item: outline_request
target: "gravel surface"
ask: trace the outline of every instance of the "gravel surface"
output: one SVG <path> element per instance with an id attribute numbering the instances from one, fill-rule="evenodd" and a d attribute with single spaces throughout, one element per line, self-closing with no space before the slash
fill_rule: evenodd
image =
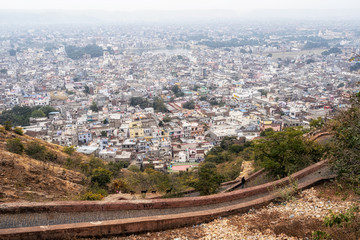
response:
<path id="1" fill-rule="evenodd" d="M 266 240 L 278 240 L 311 239 L 311 233 L 322 225 L 323 218 L 329 214 L 329 210 L 336 212 L 342 212 L 354 205 L 359 205 L 360 201 L 348 200 L 329 200 L 324 197 L 318 197 L 319 191 L 312 188 L 302 192 L 297 199 L 283 203 L 272 203 L 267 206 L 257 210 L 251 210 L 245 214 L 216 219 L 211 222 L 189 227 L 150 233 L 121 237 L 103 238 L 103 240 L 145 240 L 154 239 L 189 240 L 195 239 L 208 240 L 213 240 L 252 239 L 257 240 L 261 239 Z"/>

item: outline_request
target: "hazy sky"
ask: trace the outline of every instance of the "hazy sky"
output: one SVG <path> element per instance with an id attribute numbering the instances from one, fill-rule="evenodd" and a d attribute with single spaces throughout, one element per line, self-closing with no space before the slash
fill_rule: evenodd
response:
<path id="1" fill-rule="evenodd" d="M 135 10 L 178 10 L 201 9 L 230 9 L 240 11 L 246 11 L 260 8 L 281 9 L 349 9 L 360 8 L 360 0 L 175 0 L 94 0 L 1 0 L 0 9 L 63 9 L 84 10 L 89 9 L 134 11 Z"/>

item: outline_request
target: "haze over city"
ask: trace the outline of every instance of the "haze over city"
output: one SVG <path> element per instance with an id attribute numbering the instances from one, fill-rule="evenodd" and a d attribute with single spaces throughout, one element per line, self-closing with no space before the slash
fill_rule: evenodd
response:
<path id="1" fill-rule="evenodd" d="M 117 1 L 113 0 L 11 0 L 0 3 L 0 239 L 67 239 L 107 237 L 114 240 L 153 239 L 315 239 L 358 240 L 360 236 L 359 194 L 360 177 L 360 0 L 306 0 L 302 1 L 280 0 L 191 0 L 176 1 L 154 0 Z"/>

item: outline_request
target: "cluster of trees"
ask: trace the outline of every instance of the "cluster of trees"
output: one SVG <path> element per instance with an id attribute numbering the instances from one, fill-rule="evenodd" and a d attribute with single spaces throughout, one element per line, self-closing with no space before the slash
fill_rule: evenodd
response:
<path id="1" fill-rule="evenodd" d="M 264 168 L 273 176 L 282 178 L 316 162 L 320 161 L 324 153 L 324 148 L 318 144 L 305 138 L 303 129 L 299 128 L 287 128 L 281 132 L 267 131 L 264 138 L 254 141 L 253 151 L 257 164 Z"/>
<path id="2" fill-rule="evenodd" d="M 99 107 L 97 105 L 95 101 L 93 101 L 91 106 L 90 107 L 91 110 L 95 112 L 98 112 L 99 111 Z"/>
<path id="3" fill-rule="evenodd" d="M 182 106 L 183 108 L 188 109 L 195 109 L 195 102 L 193 101 L 189 101 L 185 102 Z"/>
<path id="4" fill-rule="evenodd" d="M 305 45 L 303 46 L 302 50 L 309 50 L 319 48 L 328 48 L 329 46 L 329 44 L 327 40 L 322 38 L 315 41 L 307 41 Z"/>
<path id="5" fill-rule="evenodd" d="M 95 44 L 91 44 L 84 47 L 79 47 L 71 45 L 65 47 L 65 50 L 68 57 L 74 60 L 80 59 L 84 57 L 85 54 L 87 54 L 91 56 L 91 58 L 104 56 L 103 55 L 103 48 Z"/>
<path id="6" fill-rule="evenodd" d="M 357 71 L 359 71 L 360 69 L 360 63 L 359 62 L 355 63 L 355 64 L 350 66 L 350 72 Z"/>
<path id="7" fill-rule="evenodd" d="M 342 52 L 342 50 L 337 47 L 334 47 L 332 48 L 327 51 L 325 51 L 321 53 L 323 56 L 327 56 L 331 54 L 341 54 Z"/>
<path id="8" fill-rule="evenodd" d="M 184 96 L 184 94 L 181 89 L 180 89 L 178 85 L 174 85 L 171 89 L 171 90 L 175 95 L 176 97 L 180 97 Z"/>
<path id="9" fill-rule="evenodd" d="M 146 98 L 138 97 L 132 97 L 130 100 L 130 105 L 135 107 L 135 106 L 139 105 L 138 106 L 143 109 L 149 107 L 153 107 L 155 111 L 160 112 L 168 112 L 163 100 L 161 97 L 156 96 L 156 97 L 153 98 L 152 103 L 147 99 Z"/>
<path id="10" fill-rule="evenodd" d="M 131 97 L 130 101 L 130 105 L 135 107 L 135 106 L 139 105 L 138 106 L 143 109 L 151 106 L 150 102 L 146 99 L 141 97 Z"/>
<path id="11" fill-rule="evenodd" d="M 50 112 L 58 111 L 56 109 L 50 106 L 44 106 L 40 107 L 40 106 L 31 107 L 25 106 L 23 107 L 19 106 L 15 106 L 13 109 L 9 110 L 3 111 L 0 116 L 0 124 L 4 125 L 6 121 L 10 121 L 13 125 L 18 125 L 25 126 L 29 125 L 29 121 L 30 117 L 36 118 L 41 117 L 48 117 Z"/>
<path id="12" fill-rule="evenodd" d="M 360 181 L 360 107 L 360 93 L 356 93 L 351 100 L 351 107 L 345 111 L 339 113 L 339 115 L 333 120 L 328 122 L 327 126 L 333 134 L 333 137 L 329 145 L 328 156 L 331 160 L 333 168 L 338 174 L 340 178 L 354 185 L 359 193 Z"/>
<path id="13" fill-rule="evenodd" d="M 153 107 L 155 111 L 160 112 L 168 112 L 167 108 L 166 107 L 162 98 L 157 96 L 155 98 L 154 96 L 153 103 Z"/>
<path id="14" fill-rule="evenodd" d="M 202 45 L 204 45 L 211 48 L 227 48 L 236 47 L 251 46 L 260 45 L 264 42 L 259 40 L 254 39 L 250 39 L 244 38 L 245 39 L 232 38 L 231 40 L 223 41 L 216 41 L 210 40 L 202 41 L 197 44 Z"/>

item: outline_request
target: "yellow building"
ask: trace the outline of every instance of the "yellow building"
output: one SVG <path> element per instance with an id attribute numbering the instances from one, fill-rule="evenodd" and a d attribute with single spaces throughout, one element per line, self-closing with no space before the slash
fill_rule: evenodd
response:
<path id="1" fill-rule="evenodd" d="M 143 130 L 141 121 L 135 121 L 130 123 L 129 124 L 129 128 L 130 138 L 133 138 L 144 137 L 144 130 Z"/>

